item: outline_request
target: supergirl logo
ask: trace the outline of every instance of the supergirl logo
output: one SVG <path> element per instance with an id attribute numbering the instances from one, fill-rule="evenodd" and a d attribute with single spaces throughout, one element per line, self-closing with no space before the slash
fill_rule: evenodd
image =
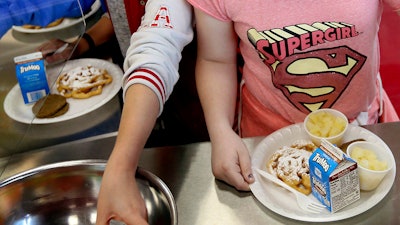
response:
<path id="1" fill-rule="evenodd" d="M 342 22 L 316 22 L 311 25 L 303 24 L 288 26 L 281 29 L 274 29 L 262 31 L 258 31 L 253 28 L 249 29 L 247 33 L 249 40 L 258 51 L 260 55 L 265 61 L 265 63 L 272 64 L 294 54 L 296 49 L 302 51 L 316 45 L 357 36 L 359 34 L 356 30 L 355 26 L 353 25 Z"/>

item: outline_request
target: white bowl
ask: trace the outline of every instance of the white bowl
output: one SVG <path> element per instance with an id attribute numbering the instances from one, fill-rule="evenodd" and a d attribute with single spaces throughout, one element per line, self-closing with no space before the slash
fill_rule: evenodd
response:
<path id="1" fill-rule="evenodd" d="M 340 111 L 333 109 L 328 108 L 324 109 L 320 109 L 312 112 L 307 115 L 304 121 L 304 127 L 306 132 L 309 136 L 315 145 L 320 146 L 322 138 L 323 139 L 325 139 L 335 145 L 339 146 L 342 142 L 343 137 L 348 127 L 348 120 L 346 116 L 341 112 Z M 312 115 L 318 114 L 319 113 L 328 113 L 332 115 L 336 118 L 337 117 L 342 118 L 346 123 L 344 129 L 339 133 L 333 136 L 321 137 L 323 136 L 318 136 L 309 131 L 308 124 Z M 333 127 L 328 127 L 326 128 L 330 129 Z M 321 123 L 321 127 L 326 127 L 322 125 Z"/>
<path id="2" fill-rule="evenodd" d="M 389 152 L 382 146 L 372 142 L 364 141 L 359 141 L 353 143 L 349 145 L 346 151 L 347 155 L 351 156 L 352 151 L 357 147 L 359 147 L 363 149 L 367 149 L 373 151 L 377 157 L 378 161 L 382 161 L 387 163 L 387 168 L 384 170 L 373 170 L 363 167 L 358 161 L 358 174 L 360 181 L 360 189 L 364 191 L 371 191 L 378 187 L 378 186 L 386 175 L 393 167 L 392 154 Z"/>

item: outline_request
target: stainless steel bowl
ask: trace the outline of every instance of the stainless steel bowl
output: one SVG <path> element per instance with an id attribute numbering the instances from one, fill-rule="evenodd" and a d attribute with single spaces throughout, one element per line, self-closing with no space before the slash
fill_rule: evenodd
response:
<path id="1" fill-rule="evenodd" d="M 83 161 L 70 161 L 42 166 L 16 175 L 1 182 L 0 185 L 0 224 L 11 225 L 17 225 L 25 224 L 29 225 L 66 224 L 70 225 L 95 224 L 97 196 L 99 191 L 102 177 L 106 162 L 95 160 L 85 160 Z M 139 167 L 135 178 L 137 182 L 142 195 L 145 200 L 148 213 L 149 224 L 154 225 L 158 224 L 177 225 L 177 211 L 175 201 L 169 189 L 163 181 L 153 174 Z"/>

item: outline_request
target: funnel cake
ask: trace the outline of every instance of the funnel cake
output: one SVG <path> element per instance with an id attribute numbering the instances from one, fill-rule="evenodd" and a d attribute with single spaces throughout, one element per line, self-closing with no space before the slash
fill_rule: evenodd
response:
<path id="1" fill-rule="evenodd" d="M 67 98 L 85 99 L 95 95 L 98 95 L 102 93 L 102 88 L 106 85 L 112 82 L 112 77 L 107 70 L 98 68 L 91 66 L 85 66 L 83 67 L 77 67 L 64 74 L 60 75 L 57 80 L 57 89 L 59 93 Z"/>
<path id="2" fill-rule="evenodd" d="M 34 25 L 28 24 L 22 26 L 23 28 L 28 29 L 36 29 L 49 28 L 57 26 L 64 20 L 64 18 L 60 18 L 48 24 L 47 26 L 43 27 L 38 25 Z"/>
<path id="3" fill-rule="evenodd" d="M 298 191 L 302 193 L 307 195 L 311 193 L 311 187 L 309 169 L 309 165 L 308 160 L 312 153 L 317 147 L 311 142 L 303 140 L 299 140 L 290 146 L 284 146 L 278 150 L 273 154 L 268 162 L 267 167 L 270 173 L 276 176 L 284 182 Z"/>

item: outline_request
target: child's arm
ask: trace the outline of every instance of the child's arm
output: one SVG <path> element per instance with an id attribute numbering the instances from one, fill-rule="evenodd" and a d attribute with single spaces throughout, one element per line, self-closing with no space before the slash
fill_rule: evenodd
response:
<path id="1" fill-rule="evenodd" d="M 240 138 L 233 130 L 238 87 L 237 86 L 237 66 L 236 62 L 237 50 L 237 36 L 234 31 L 232 22 L 223 22 L 215 19 L 200 11 L 195 9 L 197 36 L 198 34 L 198 56 L 196 68 L 196 78 L 199 95 L 205 115 L 206 121 L 212 144 L 212 167 L 214 175 L 218 178 L 232 185 L 239 190 L 249 190 L 248 183 L 252 182 L 250 158 L 247 149 Z"/>
<path id="2" fill-rule="evenodd" d="M 174 85 L 178 78 L 178 68 L 182 50 L 193 38 L 192 15 L 192 7 L 184 0 L 149 0 L 146 5 L 146 11 L 140 28 L 132 35 L 130 47 L 127 52 L 124 64 L 125 72 L 124 79 L 124 105 L 116 142 L 110 157 L 103 177 L 98 200 L 97 225 L 106 225 L 111 218 L 130 224 L 147 224 L 146 210 L 144 201 L 141 196 L 134 177 L 145 144 L 155 124 L 157 117 L 162 111 L 163 106 L 166 100 L 171 93 Z M 165 13 L 169 18 L 161 17 Z"/>

